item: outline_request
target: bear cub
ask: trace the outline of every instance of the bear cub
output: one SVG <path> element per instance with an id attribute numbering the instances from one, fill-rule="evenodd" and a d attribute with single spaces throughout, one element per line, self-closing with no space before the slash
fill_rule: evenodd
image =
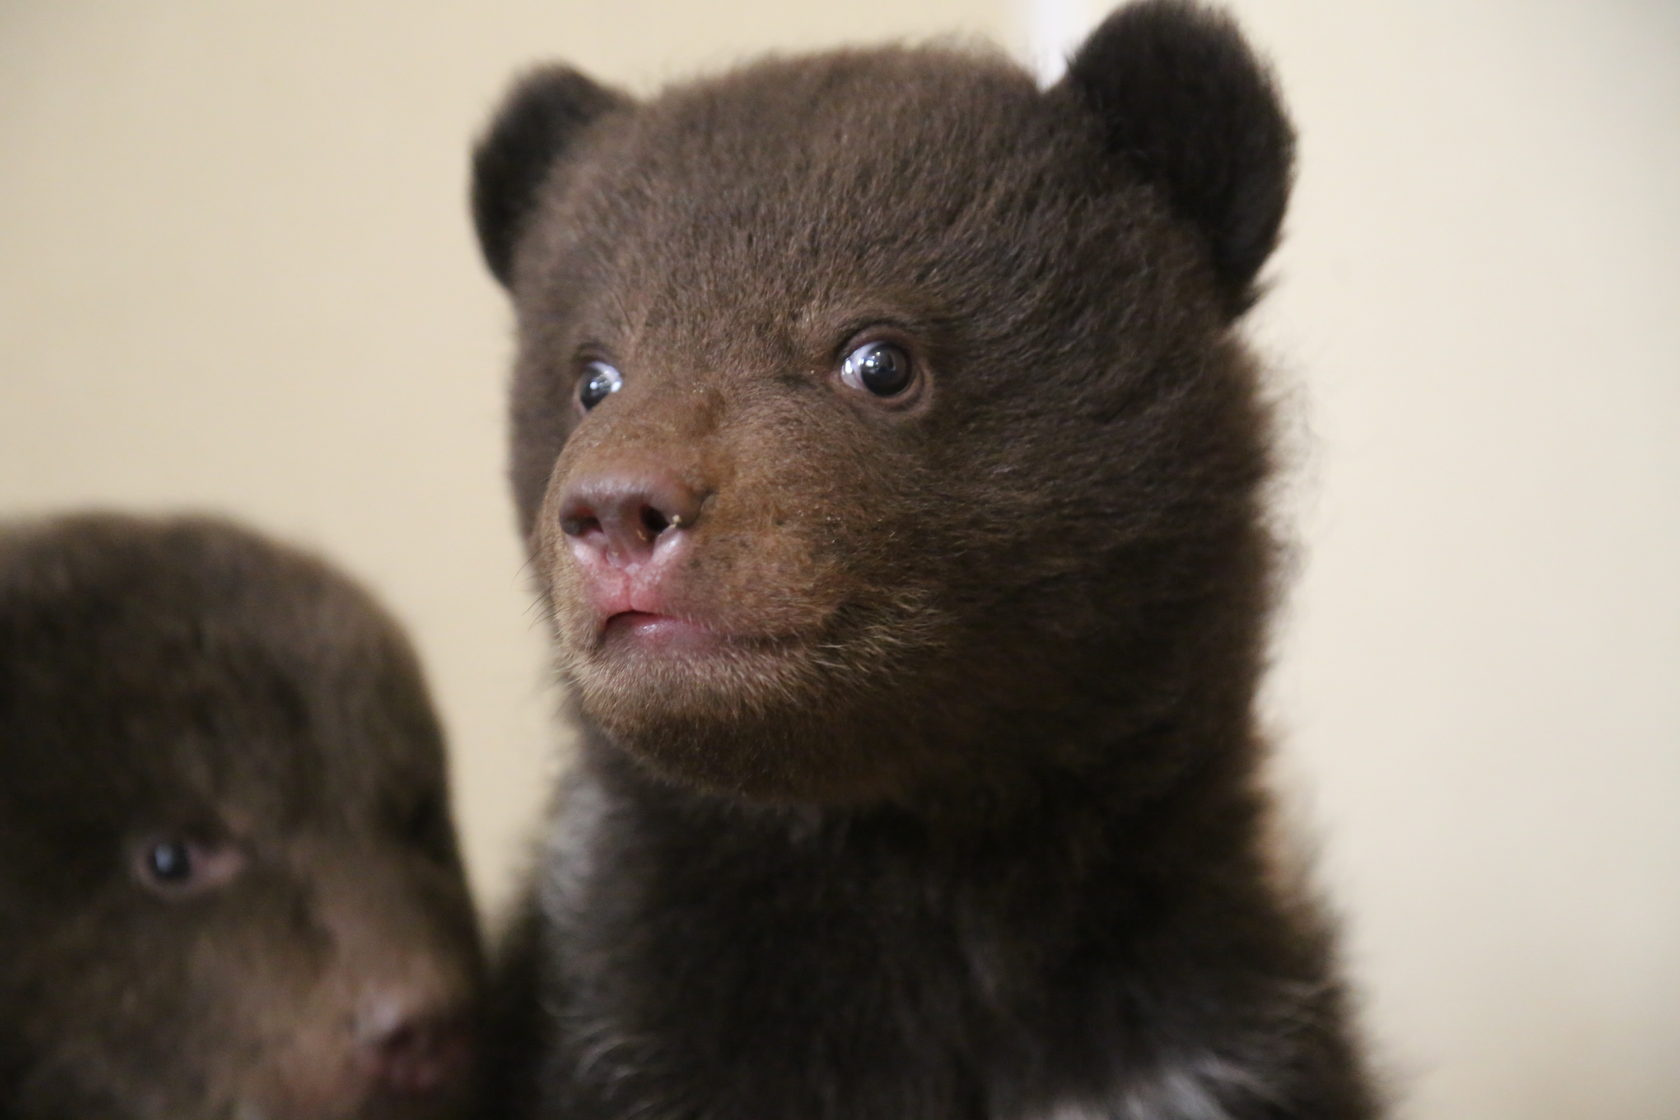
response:
<path id="1" fill-rule="evenodd" d="M 471 1039 L 482 972 L 479 942 L 449 811 L 443 741 L 414 653 L 395 623 L 367 594 L 319 561 L 218 520 L 85 514 L 0 528 L 0 1118 L 12 1120 L 442 1120 L 463 1115 L 471 1089 Z"/>
<path id="2" fill-rule="evenodd" d="M 946 49 L 849 50 L 759 62 L 640 101 L 559 65 L 517 83 L 476 149 L 472 202 L 481 246 L 518 319 L 511 416 L 513 495 L 582 737 L 497 984 L 501 1107 L 510 1115 L 572 1120 L 1238 1120 L 1371 1117 L 1376 1111 L 1319 909 L 1268 864 L 1254 711 L 1275 553 L 1261 504 L 1270 440 L 1255 367 L 1236 329 L 1278 235 L 1291 178 L 1293 135 L 1269 77 L 1226 17 L 1193 4 L 1153 0 L 1116 11 L 1047 90 L 1005 59 Z"/>

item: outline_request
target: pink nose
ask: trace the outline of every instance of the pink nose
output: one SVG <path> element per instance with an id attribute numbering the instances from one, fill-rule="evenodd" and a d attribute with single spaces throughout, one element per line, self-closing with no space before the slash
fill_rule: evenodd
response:
<path id="1" fill-rule="evenodd" d="M 581 561 L 606 564 L 623 569 L 646 563 L 681 538 L 698 521 L 704 496 L 666 471 L 651 470 L 603 472 L 574 481 L 562 500 L 560 515 L 561 527 Z"/>

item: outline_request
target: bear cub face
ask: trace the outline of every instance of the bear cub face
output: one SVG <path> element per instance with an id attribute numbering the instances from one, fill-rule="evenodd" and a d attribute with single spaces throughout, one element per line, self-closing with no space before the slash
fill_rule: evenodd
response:
<path id="1" fill-rule="evenodd" d="M 397 627 L 366 594 L 317 561 L 218 521 L 90 515 L 8 527 L 0 536 L 0 1107 L 16 1120 L 93 1116 L 122 1120 L 435 1120 L 460 1114 L 468 1089 L 471 1018 L 481 971 L 479 942 L 450 818 L 442 739 L 413 653 Z"/>
<path id="2" fill-rule="evenodd" d="M 764 62 L 639 103 L 564 67 L 540 71 L 516 88 L 477 151 L 474 210 L 488 262 L 513 295 L 520 329 L 513 398 L 512 476 L 519 513 L 553 618 L 560 664 L 586 717 L 652 770 L 692 787 L 767 801 L 849 803 L 1008 777 L 1053 752 L 1144 731 L 1186 704 L 1245 704 L 1266 566 L 1254 495 L 1266 465 L 1249 364 L 1228 332 L 1275 240 L 1287 190 L 1293 140 L 1266 77 L 1224 21 L 1175 3 L 1127 8 L 1089 40 L 1060 84 L 1043 91 L 1008 61 L 939 50 L 887 49 Z"/>

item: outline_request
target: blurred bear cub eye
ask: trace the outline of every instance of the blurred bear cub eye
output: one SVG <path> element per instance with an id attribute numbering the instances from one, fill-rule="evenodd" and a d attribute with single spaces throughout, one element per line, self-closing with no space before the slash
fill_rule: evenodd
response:
<path id="1" fill-rule="evenodd" d="M 242 871 L 245 863 L 243 855 L 232 843 L 199 841 L 180 836 L 155 836 L 141 842 L 135 860 L 136 875 L 142 886 L 167 897 L 180 897 L 204 892 L 226 885 Z"/>

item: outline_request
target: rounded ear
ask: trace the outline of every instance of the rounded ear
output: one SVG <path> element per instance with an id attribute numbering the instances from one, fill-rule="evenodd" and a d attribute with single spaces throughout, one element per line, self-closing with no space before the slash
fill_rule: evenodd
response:
<path id="1" fill-rule="evenodd" d="M 571 67 L 556 65 L 537 70 L 515 83 L 474 151 L 472 172 L 471 203 L 480 246 L 491 271 L 504 286 L 510 286 L 515 249 L 538 200 L 538 193 L 551 168 L 585 127 L 608 112 L 633 104 L 628 97 L 600 85 Z"/>
<path id="2" fill-rule="evenodd" d="M 1177 211 L 1199 227 L 1211 248 L 1212 260 L 1233 318 L 1253 302 L 1253 278 L 1275 246 L 1292 178 L 1294 136 L 1270 77 L 1226 15 L 1183 0 L 1146 0 L 1115 11 L 1093 32 L 1072 58 L 1060 85 L 1096 116 L 1109 149 L 1162 189 Z"/>

